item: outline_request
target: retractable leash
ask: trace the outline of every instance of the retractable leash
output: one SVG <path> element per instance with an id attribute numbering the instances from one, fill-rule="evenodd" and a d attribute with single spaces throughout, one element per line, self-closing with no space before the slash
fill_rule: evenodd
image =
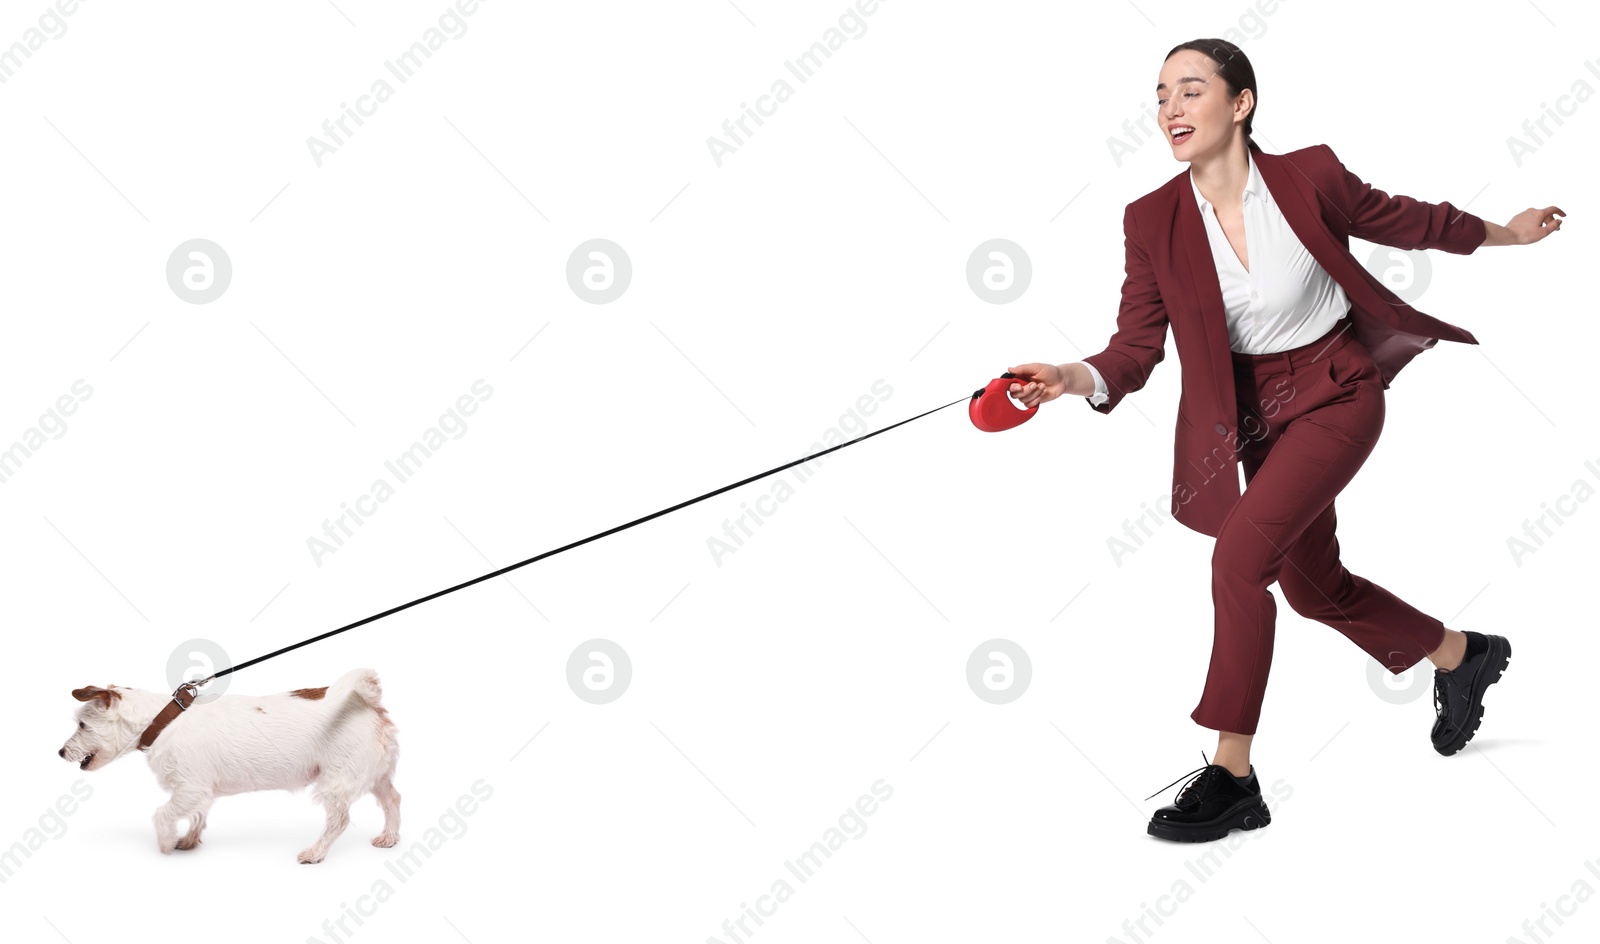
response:
<path id="1" fill-rule="evenodd" d="M 508 573 L 538 561 L 637 525 L 695 503 L 873 437 L 966 400 L 969 405 L 969 417 L 978 430 L 993 432 L 1014 428 L 1037 413 L 1037 404 L 1025 410 L 1015 407 L 1006 390 L 1017 377 L 1008 371 L 970 395 L 838 445 L 746 478 L 582 539 L 372 615 L 294 644 L 220 670 L 201 680 L 186 682 L 174 691 L 172 699 L 146 730 L 140 741 L 140 750 L 147 749 L 165 726 L 195 702 L 199 688 L 218 678 L 324 639 L 370 623 L 440 597 Z"/>
<path id="2" fill-rule="evenodd" d="M 1015 381 L 1020 382 L 1021 378 L 1010 372 L 1004 372 L 1001 377 L 993 380 L 984 388 L 974 393 L 969 403 L 969 417 L 978 429 L 989 432 L 995 432 L 1013 428 L 1028 420 L 1037 412 L 1038 403 L 1026 409 L 1019 409 L 1008 395 L 1008 386 Z"/>

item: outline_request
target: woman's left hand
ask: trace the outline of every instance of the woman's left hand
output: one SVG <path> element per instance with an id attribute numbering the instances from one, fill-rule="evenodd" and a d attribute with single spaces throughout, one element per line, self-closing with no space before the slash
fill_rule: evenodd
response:
<path id="1" fill-rule="evenodd" d="M 1546 236 L 1560 229 L 1562 220 L 1554 217 L 1564 217 L 1566 212 L 1555 206 L 1551 206 L 1542 209 L 1530 208 L 1514 216 L 1506 227 L 1513 237 L 1516 244 L 1523 245 L 1537 242 Z"/>

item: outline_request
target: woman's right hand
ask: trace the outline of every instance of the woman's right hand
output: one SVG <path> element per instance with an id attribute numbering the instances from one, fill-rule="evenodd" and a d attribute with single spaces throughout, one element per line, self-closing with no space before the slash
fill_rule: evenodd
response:
<path id="1" fill-rule="evenodd" d="M 1007 368 L 1008 372 L 1018 376 L 1008 387 L 1008 392 L 1026 408 L 1061 397 L 1065 392 L 1065 377 L 1059 366 L 1045 363 L 1029 363 Z"/>

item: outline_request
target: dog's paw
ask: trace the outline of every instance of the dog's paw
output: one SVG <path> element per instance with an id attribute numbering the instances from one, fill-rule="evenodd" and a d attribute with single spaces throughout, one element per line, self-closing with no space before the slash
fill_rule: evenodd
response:
<path id="1" fill-rule="evenodd" d="M 193 849 L 199 845 L 202 840 L 197 836 L 193 836 L 185 835 L 176 842 L 175 849 L 185 851 Z"/>
<path id="2" fill-rule="evenodd" d="M 398 841 L 398 834 L 383 833 L 371 840 L 371 844 L 376 847 L 383 848 L 389 848 L 395 846 Z"/>
<path id="3" fill-rule="evenodd" d="M 320 863 L 325 857 L 326 852 L 318 850 L 316 847 L 310 847 L 300 852 L 297 857 L 298 861 L 303 864 L 313 864 Z"/>

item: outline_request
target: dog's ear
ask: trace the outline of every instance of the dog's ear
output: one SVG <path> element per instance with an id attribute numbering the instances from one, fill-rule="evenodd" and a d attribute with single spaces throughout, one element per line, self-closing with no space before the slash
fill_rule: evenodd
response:
<path id="1" fill-rule="evenodd" d="M 72 691 L 72 695 L 79 701 L 99 700 L 101 709 L 109 709 L 113 701 L 122 697 L 120 692 L 96 686 L 89 686 Z"/>

